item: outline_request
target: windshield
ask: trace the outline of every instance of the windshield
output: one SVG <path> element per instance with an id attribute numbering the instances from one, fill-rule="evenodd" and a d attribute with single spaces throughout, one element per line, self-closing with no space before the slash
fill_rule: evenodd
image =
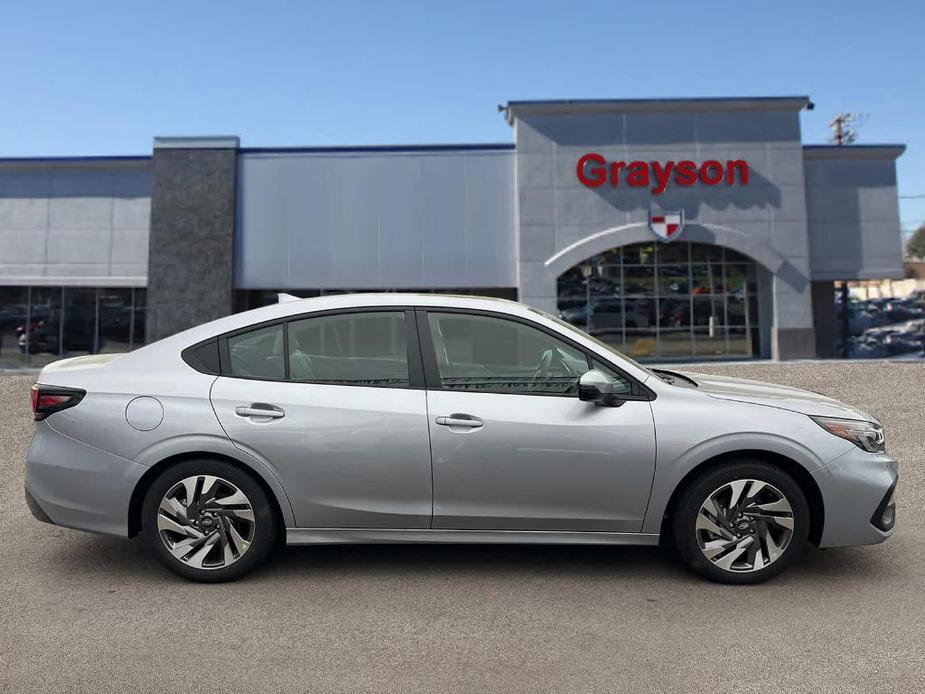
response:
<path id="1" fill-rule="evenodd" d="M 585 339 L 589 339 L 601 347 L 648 374 L 664 380 L 660 375 L 653 370 L 641 364 L 604 342 L 558 317 L 536 308 L 530 307 L 530 310 L 542 316 L 551 320 L 571 332 L 579 334 Z"/>

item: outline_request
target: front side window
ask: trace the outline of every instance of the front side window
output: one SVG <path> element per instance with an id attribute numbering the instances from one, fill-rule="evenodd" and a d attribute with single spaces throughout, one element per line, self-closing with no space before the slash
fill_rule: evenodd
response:
<path id="1" fill-rule="evenodd" d="M 291 322 L 289 326 L 289 359 L 290 379 L 294 381 L 347 385 L 401 387 L 409 387 L 409 376 L 406 327 L 404 313 L 399 311 L 376 311 L 312 317 Z"/>
<path id="2" fill-rule="evenodd" d="M 229 375 L 234 377 L 271 380 L 281 380 L 285 378 L 283 324 L 275 325 L 228 337 Z"/>
<path id="3" fill-rule="evenodd" d="M 584 353 L 543 331 L 519 322 L 495 317 L 455 313 L 428 312 L 428 318 L 442 389 L 522 394 L 576 395 L 579 377 L 590 368 Z"/>
<path id="4" fill-rule="evenodd" d="M 621 396 L 627 396 L 632 395 L 632 384 L 627 378 L 612 368 L 597 359 L 592 359 L 592 368 L 602 372 L 615 387 L 614 394 Z"/>

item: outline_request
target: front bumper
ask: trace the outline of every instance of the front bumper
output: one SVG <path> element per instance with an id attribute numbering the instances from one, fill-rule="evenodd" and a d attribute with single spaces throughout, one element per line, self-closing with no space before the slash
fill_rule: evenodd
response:
<path id="1" fill-rule="evenodd" d="M 854 448 L 823 467 L 812 473 L 821 491 L 824 505 L 824 527 L 819 547 L 832 547 L 881 543 L 889 538 L 895 530 L 895 522 L 884 522 L 884 515 L 893 499 L 898 477 L 898 463 L 885 454 L 873 454 Z"/>
<path id="2" fill-rule="evenodd" d="M 33 516 L 35 518 L 41 522 L 50 524 L 54 524 L 54 522 L 44 511 L 26 487 L 24 491 L 25 500 L 26 504 Z"/>
<path id="3" fill-rule="evenodd" d="M 128 511 L 132 493 L 137 483 L 147 468 L 131 461 L 93 447 L 61 434 L 51 427 L 50 420 L 37 422 L 34 437 L 26 461 L 25 489 L 27 506 L 39 520 L 66 527 L 124 537 L 128 537 Z"/>

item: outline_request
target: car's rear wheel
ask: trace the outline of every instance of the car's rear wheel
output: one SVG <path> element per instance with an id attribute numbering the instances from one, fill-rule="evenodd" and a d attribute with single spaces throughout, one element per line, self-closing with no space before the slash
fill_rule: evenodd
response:
<path id="1" fill-rule="evenodd" d="M 696 479 L 683 492 L 675 512 L 673 531 L 679 554 L 690 567 L 711 580 L 736 584 L 757 583 L 775 576 L 792 564 L 804 548 L 807 540 L 810 521 L 808 505 L 804 493 L 792 477 L 782 470 L 767 463 L 742 461 L 728 463 L 708 471 Z"/>
<path id="2" fill-rule="evenodd" d="M 235 466 L 222 461 L 205 459 L 187 461 L 169 467 L 156 478 L 146 493 L 142 507 L 142 534 L 148 544 L 166 566 L 179 575 L 196 581 L 213 582 L 233 580 L 252 570 L 266 559 L 275 544 L 278 530 L 270 499 L 253 477 Z"/>

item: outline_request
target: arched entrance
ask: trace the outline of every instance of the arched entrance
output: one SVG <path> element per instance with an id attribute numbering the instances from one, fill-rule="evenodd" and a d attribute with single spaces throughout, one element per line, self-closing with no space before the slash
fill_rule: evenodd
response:
<path id="1" fill-rule="evenodd" d="M 556 283 L 559 316 L 636 359 L 673 360 L 746 358 L 760 355 L 758 309 L 758 266 L 754 260 L 732 249 L 710 244 L 677 241 L 672 243 L 638 243 L 610 249 L 589 258 L 560 274 Z"/>

